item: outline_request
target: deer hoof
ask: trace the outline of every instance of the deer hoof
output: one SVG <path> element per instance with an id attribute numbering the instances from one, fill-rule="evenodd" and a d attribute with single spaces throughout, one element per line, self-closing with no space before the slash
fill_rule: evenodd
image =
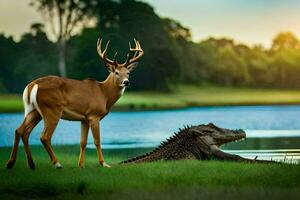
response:
<path id="1" fill-rule="evenodd" d="M 81 169 L 84 169 L 86 167 L 82 164 L 80 164 L 77 166 Z"/>
<path id="2" fill-rule="evenodd" d="M 15 160 L 9 160 L 6 166 L 7 169 L 12 169 L 15 163 Z"/>
<path id="3" fill-rule="evenodd" d="M 104 162 L 101 164 L 103 166 L 101 167 L 110 168 L 111 166 Z"/>
<path id="4" fill-rule="evenodd" d="M 62 169 L 62 165 L 58 162 L 57 161 L 54 165 L 55 168 L 58 169 Z"/>
<path id="5" fill-rule="evenodd" d="M 30 169 L 34 170 L 35 169 L 35 165 L 34 162 L 29 162 L 28 165 L 30 168 Z"/>

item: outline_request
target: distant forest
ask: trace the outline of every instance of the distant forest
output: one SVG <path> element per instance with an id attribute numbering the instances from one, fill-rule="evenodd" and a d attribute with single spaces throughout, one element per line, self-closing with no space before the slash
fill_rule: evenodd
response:
<path id="1" fill-rule="evenodd" d="M 102 80 L 107 76 L 107 72 L 96 51 L 96 42 L 99 36 L 103 37 L 104 41 L 111 40 L 109 56 L 113 57 L 113 52 L 118 51 L 118 62 L 124 62 L 128 49 L 128 41 L 133 42 L 133 37 L 139 40 L 145 52 L 144 56 L 141 60 L 139 66 L 131 75 L 132 84 L 129 90 L 149 90 L 170 91 L 180 84 L 207 85 L 219 85 L 231 87 L 257 87 L 280 88 L 300 88 L 300 43 L 296 36 L 289 32 L 279 33 L 273 40 L 272 46 L 268 49 L 260 45 L 251 47 L 236 43 L 233 39 L 221 38 L 210 38 L 196 43 L 191 40 L 191 34 L 190 30 L 171 18 L 160 18 L 151 6 L 146 3 L 130 0 L 113 1 L 95 0 L 93 4 L 85 8 L 89 10 L 89 16 L 96 20 L 95 26 L 91 28 L 83 28 L 79 34 L 70 37 L 66 42 L 66 70 L 68 78 L 83 79 L 88 77 Z M 24 34 L 19 42 L 15 42 L 12 37 L 6 37 L 1 33 L 0 38 L 0 93 L 21 93 L 28 82 L 36 78 L 47 75 L 60 75 L 58 65 L 58 47 L 57 42 L 52 42 L 47 38 L 44 28 L 44 24 L 36 23 L 30 27 L 30 31 Z"/>

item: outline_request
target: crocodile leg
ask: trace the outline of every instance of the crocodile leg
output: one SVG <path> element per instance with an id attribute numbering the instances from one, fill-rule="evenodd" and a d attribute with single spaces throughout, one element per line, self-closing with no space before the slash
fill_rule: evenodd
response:
<path id="1" fill-rule="evenodd" d="M 277 163 L 273 161 L 263 160 L 256 160 L 256 158 L 254 159 L 243 158 L 243 157 L 233 154 L 231 154 L 224 152 L 218 148 L 213 148 L 212 151 L 212 157 L 218 160 L 224 160 L 233 161 L 248 162 L 255 163 L 253 162 L 260 163 Z"/>

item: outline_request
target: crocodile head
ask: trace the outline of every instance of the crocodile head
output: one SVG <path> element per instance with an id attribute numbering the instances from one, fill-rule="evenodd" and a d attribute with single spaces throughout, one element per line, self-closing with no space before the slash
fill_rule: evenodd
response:
<path id="1" fill-rule="evenodd" d="M 241 140 L 246 138 L 246 133 L 242 130 L 241 129 L 237 130 L 233 130 L 221 128 L 216 126 L 212 123 L 208 123 L 210 124 L 190 127 L 193 133 L 196 137 L 200 139 L 204 142 L 209 145 L 215 145 L 219 147 L 223 144 L 235 141 Z"/>

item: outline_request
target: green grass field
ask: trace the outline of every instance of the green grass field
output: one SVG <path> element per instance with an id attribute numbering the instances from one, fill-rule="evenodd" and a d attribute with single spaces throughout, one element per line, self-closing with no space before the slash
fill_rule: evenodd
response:
<path id="1" fill-rule="evenodd" d="M 18 95 L 0 95 L 0 112 L 4 113 L 7 112 L 18 112 L 23 111 L 23 108 L 22 97 Z"/>
<path id="2" fill-rule="evenodd" d="M 27 168 L 24 153 L 22 148 L 20 148 L 16 165 L 14 169 L 10 170 L 5 170 L 5 165 L 10 153 L 10 148 L 0 148 L 0 199 L 38 199 L 42 198 L 53 199 L 146 199 L 231 199 L 235 198 L 242 199 L 297 199 L 300 194 L 300 165 L 294 165 L 274 164 L 270 165 L 209 161 L 193 161 L 159 162 L 155 163 L 126 166 L 121 166 L 116 164 L 120 161 L 144 152 L 150 149 L 135 149 L 105 150 L 104 153 L 107 162 L 113 166 L 109 169 L 98 166 L 95 149 L 88 149 L 86 157 L 86 168 L 80 170 L 77 166 L 77 161 L 79 150 L 79 146 L 55 146 L 54 149 L 58 157 L 64 168 L 60 170 L 54 169 L 49 160 L 48 156 L 42 147 L 33 145 L 32 150 L 36 166 L 36 170 L 31 170 Z"/>
<path id="3" fill-rule="evenodd" d="M 288 104 L 300 104 L 300 90 L 257 89 L 241 88 L 230 88 L 206 86 L 206 87 L 182 86 L 177 88 L 177 90 L 172 93 L 144 92 L 126 92 L 113 108 L 116 110 L 142 110 L 167 109 L 182 108 L 192 106 L 212 106 L 235 105 L 265 105 Z M 13 95 L 0 95 L 0 112 L 18 112 L 23 111 L 23 108 L 21 96 Z"/>

